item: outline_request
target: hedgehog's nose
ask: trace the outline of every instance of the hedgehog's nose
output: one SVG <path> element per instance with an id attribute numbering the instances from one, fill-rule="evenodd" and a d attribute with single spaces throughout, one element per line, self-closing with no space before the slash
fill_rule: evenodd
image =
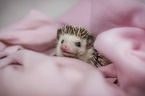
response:
<path id="1" fill-rule="evenodd" d="M 67 46 L 63 44 L 62 46 L 61 44 L 61 50 L 65 50 L 63 51 L 67 50 Z"/>

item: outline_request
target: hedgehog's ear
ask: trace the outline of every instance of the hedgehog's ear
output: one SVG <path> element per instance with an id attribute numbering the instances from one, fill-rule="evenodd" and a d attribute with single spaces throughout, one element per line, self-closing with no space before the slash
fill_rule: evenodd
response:
<path id="1" fill-rule="evenodd" d="M 58 29 L 57 32 L 57 38 L 59 41 L 59 38 L 62 33 L 62 29 Z"/>
<path id="2" fill-rule="evenodd" d="M 95 41 L 95 37 L 91 35 L 88 35 L 87 38 L 87 47 L 88 49 L 92 47 L 93 47 L 94 41 Z"/>

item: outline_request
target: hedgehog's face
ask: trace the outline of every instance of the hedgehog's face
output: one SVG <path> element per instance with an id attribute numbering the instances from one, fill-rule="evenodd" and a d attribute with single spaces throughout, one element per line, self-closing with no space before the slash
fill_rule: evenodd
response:
<path id="1" fill-rule="evenodd" d="M 78 58 L 84 55 L 85 55 L 86 51 L 86 44 L 87 46 L 86 41 L 85 39 L 82 39 L 74 35 L 64 34 L 66 35 L 60 35 L 60 37 L 58 41 L 57 51 L 57 55 L 60 56 L 64 56 L 69 57 Z"/>

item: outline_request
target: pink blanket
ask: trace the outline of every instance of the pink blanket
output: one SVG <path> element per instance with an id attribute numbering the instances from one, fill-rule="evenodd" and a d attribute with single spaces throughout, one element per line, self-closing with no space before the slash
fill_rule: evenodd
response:
<path id="1" fill-rule="evenodd" d="M 47 96 L 113 96 L 145 96 L 145 0 L 83 0 L 69 11 L 62 15 L 54 19 L 49 17 L 46 15 L 35 10 L 30 11 L 23 19 L 7 27 L 0 30 L 0 96 L 7 94 L 7 96 L 37 96 Z M 55 53 L 56 39 L 56 34 L 57 28 L 65 24 L 69 24 L 84 27 L 97 37 L 94 45 L 96 49 L 104 55 L 113 62 L 112 64 L 98 68 L 98 69 L 79 60 L 63 57 L 57 57 L 51 56 Z"/>

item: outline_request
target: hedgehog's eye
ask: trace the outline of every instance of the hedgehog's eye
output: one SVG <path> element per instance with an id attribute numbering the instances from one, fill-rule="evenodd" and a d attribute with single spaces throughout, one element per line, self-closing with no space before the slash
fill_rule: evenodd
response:
<path id="1" fill-rule="evenodd" d="M 62 45 L 64 42 L 64 40 L 62 40 L 61 43 Z"/>
<path id="2" fill-rule="evenodd" d="M 77 47 L 81 47 L 81 43 L 80 42 L 76 42 L 75 44 Z"/>

